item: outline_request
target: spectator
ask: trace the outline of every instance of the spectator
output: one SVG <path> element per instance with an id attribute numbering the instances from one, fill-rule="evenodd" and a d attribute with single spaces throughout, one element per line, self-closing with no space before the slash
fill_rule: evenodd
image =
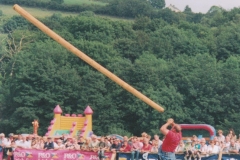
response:
<path id="1" fill-rule="evenodd" d="M 120 151 L 123 152 L 130 152 L 131 150 L 131 146 L 128 142 L 127 140 L 124 140 L 122 145 L 121 146 Z"/>
<path id="2" fill-rule="evenodd" d="M 207 147 L 205 138 L 203 138 L 200 140 L 201 150 L 200 148 L 201 156 L 201 157 L 205 157 L 207 155 L 208 151 L 208 145 Z"/>
<path id="3" fill-rule="evenodd" d="M 154 139 L 157 143 L 158 145 L 158 149 L 162 144 L 164 142 L 162 142 L 157 134 L 154 135 Z"/>
<path id="4" fill-rule="evenodd" d="M 215 136 L 213 140 L 215 145 L 220 146 L 220 144 L 217 136 Z"/>
<path id="5" fill-rule="evenodd" d="M 111 160 L 116 159 L 116 154 L 119 150 L 120 152 L 121 144 L 118 139 L 114 139 L 112 146 L 111 144 L 110 150 L 112 153 L 112 155 Z"/>
<path id="6" fill-rule="evenodd" d="M 65 144 L 65 148 L 67 149 L 71 149 L 72 147 L 72 139 L 70 138 L 68 138 Z"/>
<path id="7" fill-rule="evenodd" d="M 229 128 L 229 132 L 227 136 L 231 137 L 230 138 L 231 141 L 232 139 L 236 141 L 237 137 L 234 131 L 235 130 L 231 128 L 230 130 Z"/>
<path id="8" fill-rule="evenodd" d="M 37 137 L 35 141 L 37 143 L 31 147 L 33 148 L 36 149 L 43 149 L 44 147 L 44 143 L 43 138 L 39 137 Z"/>
<path id="9" fill-rule="evenodd" d="M 222 130 L 218 130 L 218 134 L 217 138 L 219 143 L 221 142 L 225 142 L 225 136 L 223 135 L 223 131 Z"/>
<path id="10" fill-rule="evenodd" d="M 100 141 L 98 145 L 98 156 L 100 160 L 103 160 L 105 157 L 105 151 L 107 147 L 107 144 L 105 142 L 105 137 L 102 136 L 100 139 Z"/>
<path id="11" fill-rule="evenodd" d="M 239 149 L 236 144 L 234 140 L 233 139 L 230 141 L 230 145 L 228 151 L 229 153 L 233 153 L 237 154 L 239 151 Z"/>
<path id="12" fill-rule="evenodd" d="M 20 133 L 15 141 L 16 147 L 18 144 L 18 143 L 22 141 L 22 135 Z"/>
<path id="13" fill-rule="evenodd" d="M 183 154 L 184 152 L 185 145 L 183 140 L 181 140 L 179 144 L 175 150 L 175 153 L 179 154 Z"/>
<path id="14" fill-rule="evenodd" d="M 223 147 L 223 153 L 227 153 L 230 146 L 230 137 L 228 136 L 225 137 L 225 143 L 224 141 L 223 145 L 222 149 Z"/>
<path id="15" fill-rule="evenodd" d="M 99 141 L 97 140 L 97 136 L 96 135 L 92 135 L 91 138 L 91 142 L 90 140 L 89 146 L 88 146 L 90 151 L 97 152 L 98 150 Z"/>
<path id="16" fill-rule="evenodd" d="M 192 146 L 192 142 L 194 145 L 194 141 L 193 143 L 190 138 L 188 138 L 185 143 L 186 143 L 184 147 L 184 158 L 187 159 L 188 159 L 193 156 Z"/>
<path id="17" fill-rule="evenodd" d="M 85 144 L 85 140 L 84 137 L 80 137 L 78 144 L 80 147 L 81 150 L 83 148 L 81 147 Z"/>
<path id="18" fill-rule="evenodd" d="M 219 146 L 217 146 L 213 140 L 211 140 L 209 145 L 208 146 L 208 154 L 218 154 L 220 150 Z"/>
<path id="19" fill-rule="evenodd" d="M 47 140 L 47 142 L 45 142 L 43 150 L 44 149 L 49 150 L 50 149 L 54 149 L 54 144 L 52 138 L 53 137 L 48 137 Z"/>
<path id="20" fill-rule="evenodd" d="M 80 150 L 80 145 L 78 145 L 78 142 L 76 138 L 72 138 L 72 146 L 68 149 L 76 150 Z"/>
<path id="21" fill-rule="evenodd" d="M 64 141 L 62 139 L 58 139 L 56 145 L 57 146 L 53 148 L 55 149 L 59 149 L 57 150 L 61 149 L 65 149 L 65 146 L 62 142 Z"/>
<path id="22" fill-rule="evenodd" d="M 147 138 L 143 138 L 143 147 L 141 149 L 141 153 L 147 153 L 151 152 L 151 147 L 152 147 L 150 143 L 149 145 L 149 139 Z"/>
<path id="23" fill-rule="evenodd" d="M 108 139 L 109 138 L 105 137 L 104 141 L 106 145 L 106 151 L 110 151 L 111 144 Z"/>
<path id="24" fill-rule="evenodd" d="M 89 151 L 89 146 L 91 139 L 90 138 L 86 138 L 85 141 L 85 143 L 83 144 L 81 149 L 85 151 Z"/>
<path id="25" fill-rule="evenodd" d="M 62 144 L 65 144 L 67 142 L 67 138 L 68 139 L 66 134 L 64 133 L 63 133 L 61 138 L 59 138 L 63 141 Z"/>
<path id="26" fill-rule="evenodd" d="M 139 142 L 137 137 L 133 137 L 132 140 L 131 155 L 131 159 L 133 160 L 135 158 L 138 160 L 139 158 L 139 153 L 141 149 L 141 144 Z"/>
<path id="27" fill-rule="evenodd" d="M 26 136 L 22 136 L 22 140 L 16 145 L 18 149 L 19 148 L 30 149 L 31 148 L 31 144 L 26 140 L 27 137 Z"/>
<path id="28" fill-rule="evenodd" d="M 158 148 L 159 150 L 158 143 L 157 141 L 153 139 L 152 142 L 151 154 L 152 153 L 158 153 Z"/>

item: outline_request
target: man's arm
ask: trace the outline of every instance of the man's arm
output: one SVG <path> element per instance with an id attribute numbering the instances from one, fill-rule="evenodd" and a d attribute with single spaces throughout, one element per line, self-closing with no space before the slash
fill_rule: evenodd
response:
<path id="1" fill-rule="evenodd" d="M 171 118 L 169 119 L 168 119 L 166 123 L 160 128 L 160 132 L 164 134 L 165 135 L 167 135 L 169 131 L 169 129 L 167 129 L 168 126 L 173 124 L 174 122 L 175 121 Z"/>

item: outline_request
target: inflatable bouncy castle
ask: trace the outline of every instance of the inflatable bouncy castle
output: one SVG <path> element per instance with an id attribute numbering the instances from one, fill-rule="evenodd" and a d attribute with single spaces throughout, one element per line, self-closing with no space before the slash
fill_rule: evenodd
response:
<path id="1" fill-rule="evenodd" d="M 204 124 L 178 124 L 181 126 L 182 130 L 204 130 L 208 131 L 209 135 L 210 135 L 209 139 L 212 140 L 216 135 L 216 131 L 214 127 L 210 125 Z"/>
<path id="2" fill-rule="evenodd" d="M 51 120 L 50 125 L 46 134 L 44 135 L 47 136 L 60 136 L 63 134 L 65 134 L 71 137 L 75 136 L 90 137 L 92 134 L 92 116 L 93 112 L 90 106 L 87 106 L 84 112 L 84 116 L 83 114 L 68 114 L 62 115 L 62 110 L 60 106 L 58 105 L 57 105 L 54 110 L 54 118 L 55 119 Z"/>

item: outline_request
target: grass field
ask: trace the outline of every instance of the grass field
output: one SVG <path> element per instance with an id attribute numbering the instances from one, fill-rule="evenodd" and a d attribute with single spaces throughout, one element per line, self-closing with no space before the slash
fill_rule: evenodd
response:
<path id="1" fill-rule="evenodd" d="M 26 10 L 28 12 L 35 17 L 40 18 L 44 18 L 44 17 L 53 15 L 55 13 L 59 13 L 63 16 L 71 16 L 69 15 L 75 16 L 79 14 L 80 13 L 75 13 L 65 12 L 49 10 L 45 9 L 35 8 L 27 7 L 23 6 L 22 8 Z M 15 15 L 20 15 L 15 11 L 14 11 L 11 5 L 4 5 L 0 4 L 0 10 L 2 10 L 4 15 L 8 16 L 6 17 L 11 17 Z M 96 16 L 102 17 L 116 21 L 117 20 L 127 21 L 131 21 L 134 19 L 128 19 L 116 17 L 103 15 L 98 15 Z M 76 1 L 77 0 L 70 0 L 72 1 Z M 87 0 L 82 0 L 85 1 L 89 1 Z"/>
<path id="2" fill-rule="evenodd" d="M 92 4 L 101 5 L 105 5 L 108 3 L 99 2 L 101 1 L 89 0 L 64 0 L 64 3 L 67 4 L 80 4 L 78 5 L 85 4 Z"/>
<path id="3" fill-rule="evenodd" d="M 22 7 L 24 9 L 32 15 L 36 17 L 42 18 L 48 16 L 50 16 L 55 13 L 60 13 L 63 15 L 61 16 L 77 15 L 79 14 L 77 13 L 64 12 L 48 10 L 44 9 L 36 8 L 25 7 L 26 6 Z M 9 16 L 7 17 L 12 17 L 14 15 L 20 15 L 15 11 L 13 10 L 12 6 L 8 5 L 4 5 L 0 4 L 0 10 L 2 10 L 4 15 Z"/>

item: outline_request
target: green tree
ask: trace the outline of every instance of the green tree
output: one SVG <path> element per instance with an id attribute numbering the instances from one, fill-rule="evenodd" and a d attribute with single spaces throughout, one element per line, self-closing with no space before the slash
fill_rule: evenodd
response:
<path id="1" fill-rule="evenodd" d="M 148 1 L 154 8 L 161 9 L 165 7 L 165 0 L 150 0 Z"/>

